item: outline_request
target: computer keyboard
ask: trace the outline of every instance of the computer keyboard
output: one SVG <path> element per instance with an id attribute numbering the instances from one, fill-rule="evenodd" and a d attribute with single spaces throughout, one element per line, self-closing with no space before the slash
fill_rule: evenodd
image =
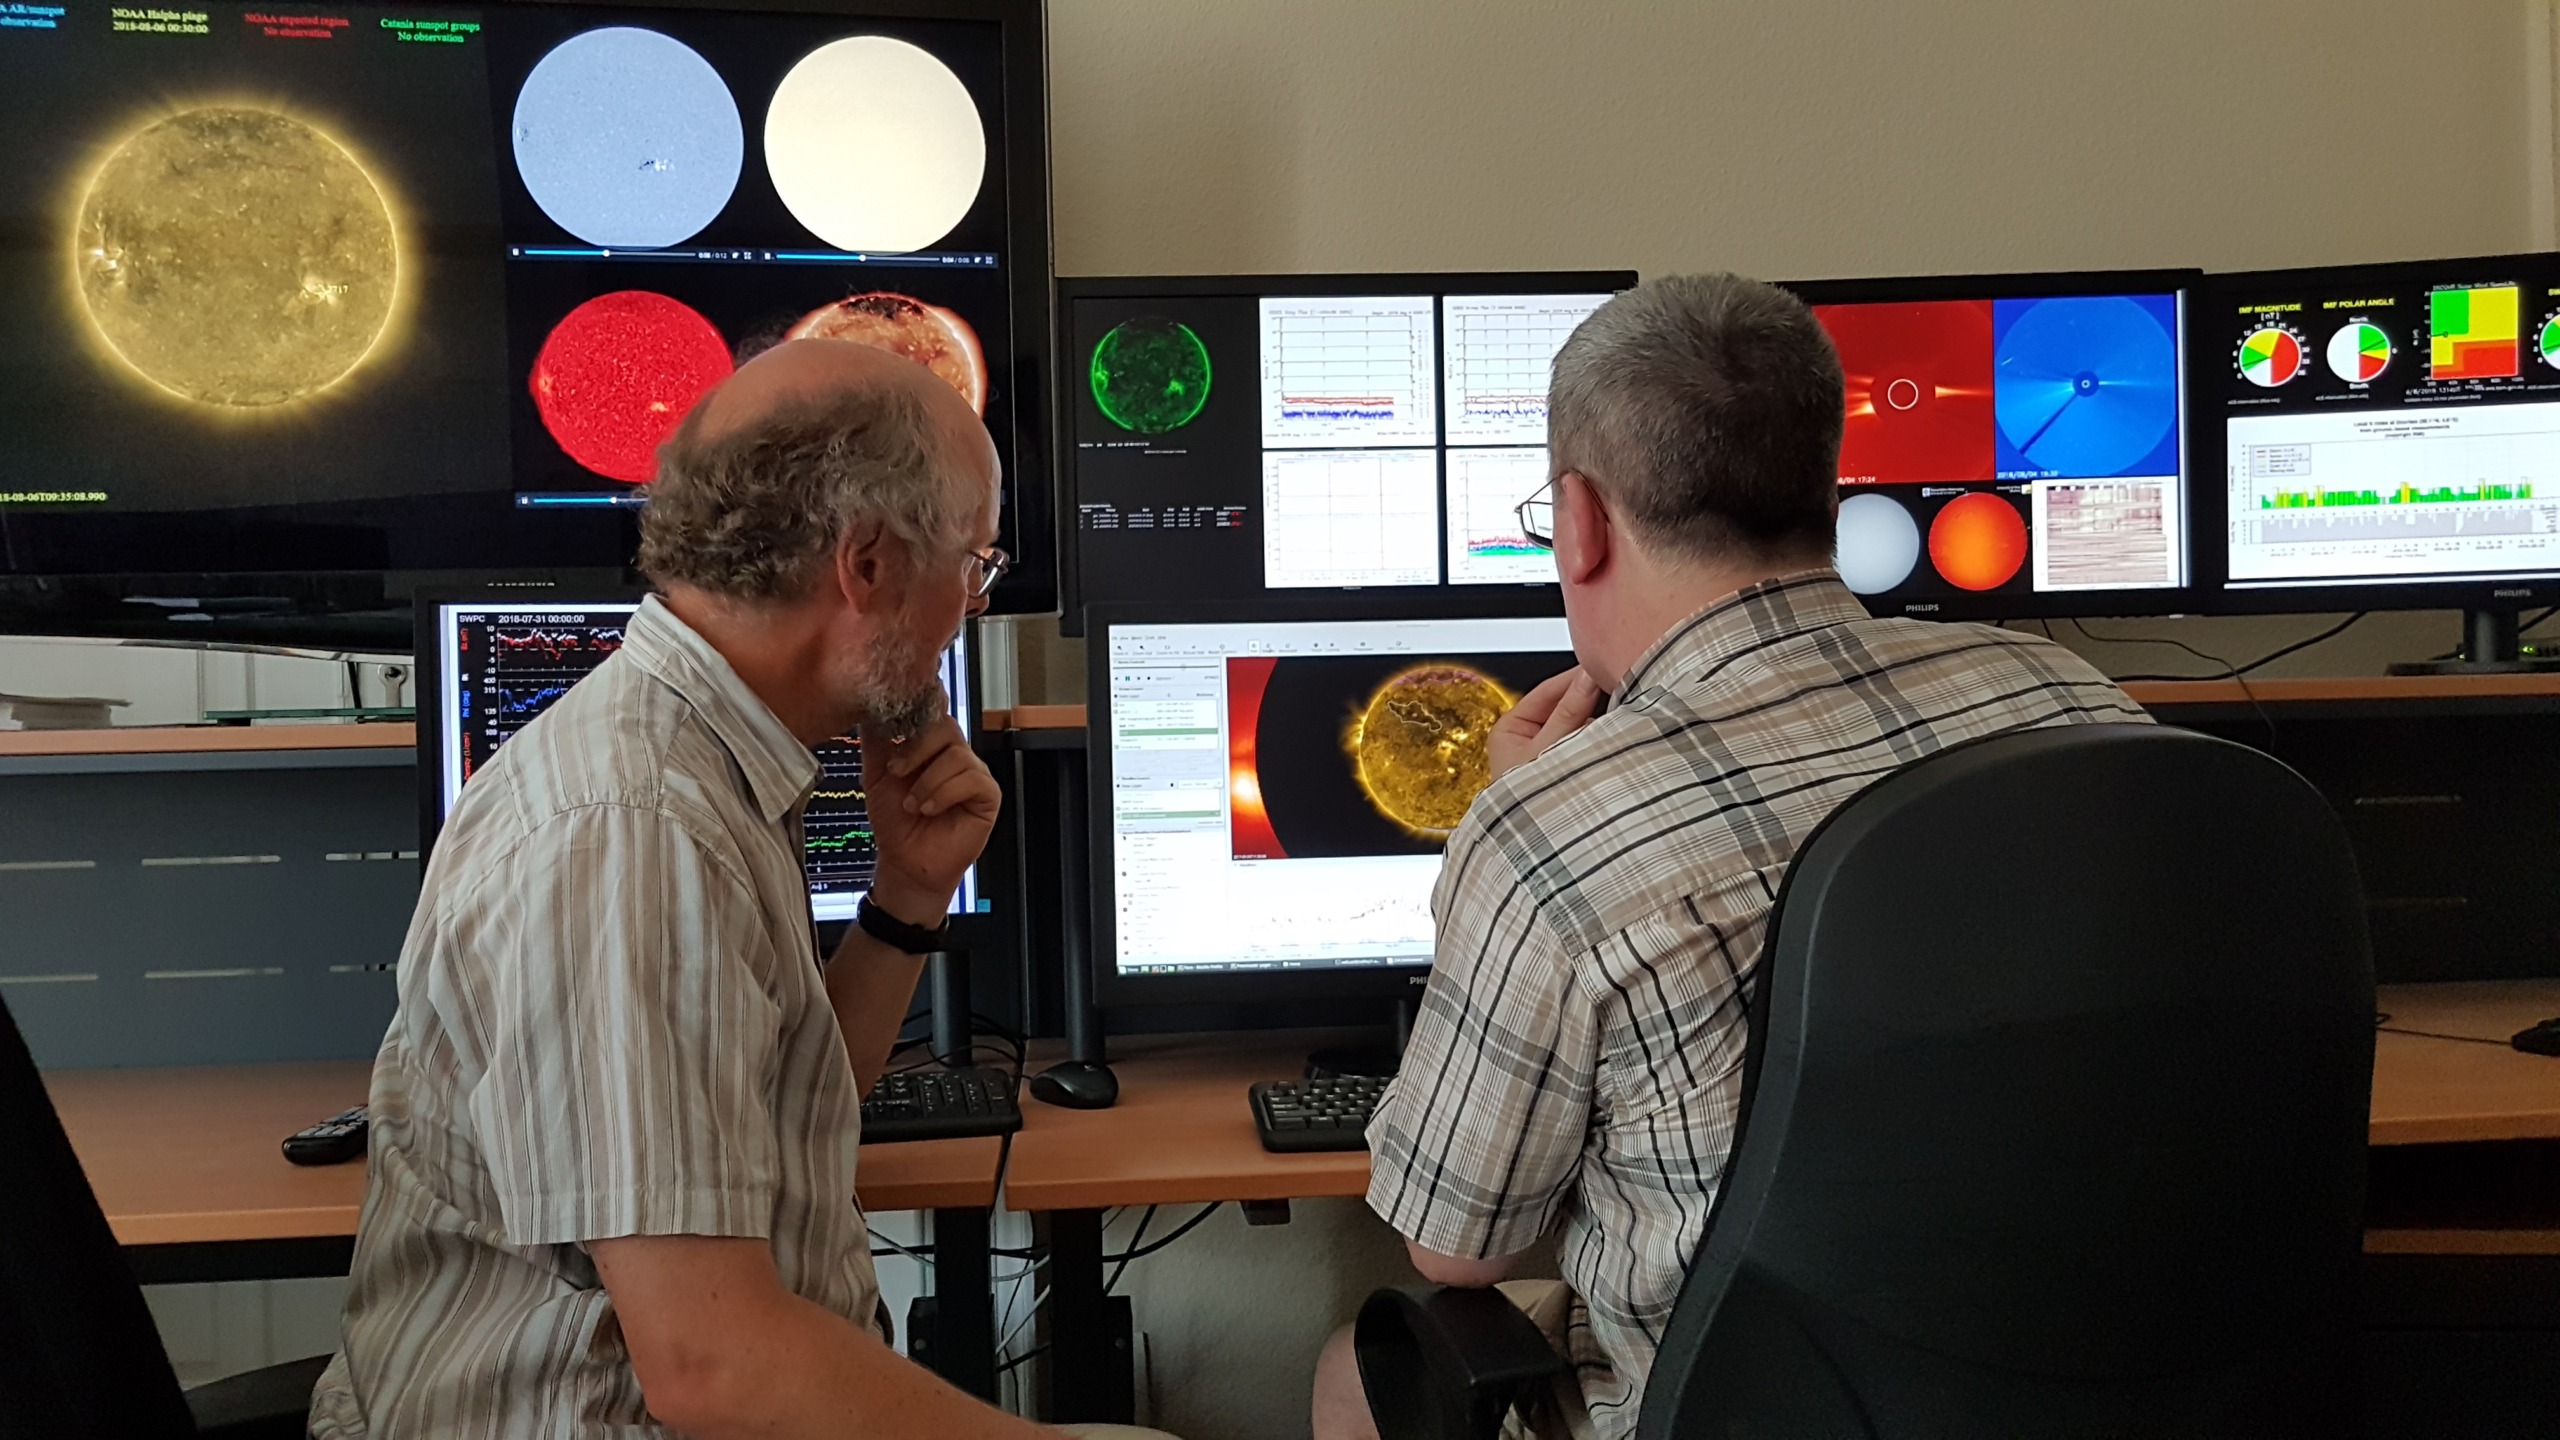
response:
<path id="1" fill-rule="evenodd" d="M 865 1143 L 1002 1135 L 1021 1129 L 1022 1117 L 1015 1091 L 1015 1076 L 1009 1071 L 984 1066 L 945 1071 L 925 1071 L 884 1075 L 862 1104 L 862 1138 Z"/>
<path id="2" fill-rule="evenodd" d="M 1389 1081 L 1385 1077 L 1341 1076 L 1313 1080 L 1260 1082 L 1250 1086 L 1249 1099 L 1258 1137 L 1264 1149 L 1275 1153 L 1366 1149 L 1365 1129 Z"/>

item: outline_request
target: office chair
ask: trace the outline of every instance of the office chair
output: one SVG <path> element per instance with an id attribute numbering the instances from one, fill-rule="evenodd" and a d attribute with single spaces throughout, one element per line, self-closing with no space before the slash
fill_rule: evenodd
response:
<path id="1" fill-rule="evenodd" d="M 0 1176 L 0 1367 L 0 1440 L 301 1440 L 312 1389 L 328 1357 L 291 1362 L 184 1391 L 175 1378 L 149 1311 L 88 1184 L 14 1020 L 0 1001 Z"/>
<path id="2" fill-rule="evenodd" d="M 2167 728 L 2109 725 L 2017 732 L 1951 748 L 1888 776 L 1837 810 L 1801 848 L 1778 897 L 1753 992 L 1740 1135 L 1650 1374 L 1634 1432 L 1647 1440 L 1764 1437 L 2333 1438 L 2357 1433 L 2357 1285 L 2372 1056 L 2373 981 L 2357 875 L 2341 825 L 2314 789 L 2275 760 L 2244 747 Z M 1414 1290 L 1374 1294 L 1354 1330 L 1360 1370 L 1384 1440 L 1494 1435 L 1511 1403 L 1562 1372 L 1535 1330 L 1494 1293 Z"/>

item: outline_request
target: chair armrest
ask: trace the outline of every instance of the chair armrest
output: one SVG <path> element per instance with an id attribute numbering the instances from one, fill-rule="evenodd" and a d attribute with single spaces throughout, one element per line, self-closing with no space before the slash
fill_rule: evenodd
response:
<path id="1" fill-rule="evenodd" d="M 236 1375 L 187 1390 L 185 1398 L 196 1423 L 198 1440 L 301 1440 L 307 1431 L 313 1388 L 332 1357 L 322 1355 Z"/>
<path id="2" fill-rule="evenodd" d="M 1381 1440 L 1493 1440 L 1513 1406 L 1570 1369 L 1534 1324 L 1498 1289 L 1418 1288 L 1376 1290 L 1363 1305 L 1354 1327 L 1354 1347 L 1359 1373 Z"/>

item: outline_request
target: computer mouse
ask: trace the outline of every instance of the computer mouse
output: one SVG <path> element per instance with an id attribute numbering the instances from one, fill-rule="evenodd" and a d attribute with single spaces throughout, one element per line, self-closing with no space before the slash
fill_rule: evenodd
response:
<path id="1" fill-rule="evenodd" d="M 1069 1060 L 1049 1067 L 1030 1079 L 1029 1089 L 1033 1097 L 1045 1103 L 1066 1108 L 1083 1109 L 1108 1108 L 1116 1102 L 1118 1087 L 1116 1075 L 1105 1063 Z"/>
<path id="2" fill-rule="evenodd" d="M 2515 1034 L 2510 1041 L 2513 1048 L 2523 1052 L 2547 1056 L 2560 1056 L 2560 1016 L 2543 1020 Z"/>

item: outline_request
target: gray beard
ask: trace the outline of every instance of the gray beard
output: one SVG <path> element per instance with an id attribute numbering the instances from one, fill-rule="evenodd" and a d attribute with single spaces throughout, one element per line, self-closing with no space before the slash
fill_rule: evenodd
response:
<path id="1" fill-rule="evenodd" d="M 948 712 L 949 703 L 937 674 L 917 683 L 903 675 L 913 658 L 907 651 L 911 641 L 901 634 L 876 636 L 849 676 L 848 697 L 860 708 L 864 725 L 884 737 L 901 740 L 918 734 Z"/>

